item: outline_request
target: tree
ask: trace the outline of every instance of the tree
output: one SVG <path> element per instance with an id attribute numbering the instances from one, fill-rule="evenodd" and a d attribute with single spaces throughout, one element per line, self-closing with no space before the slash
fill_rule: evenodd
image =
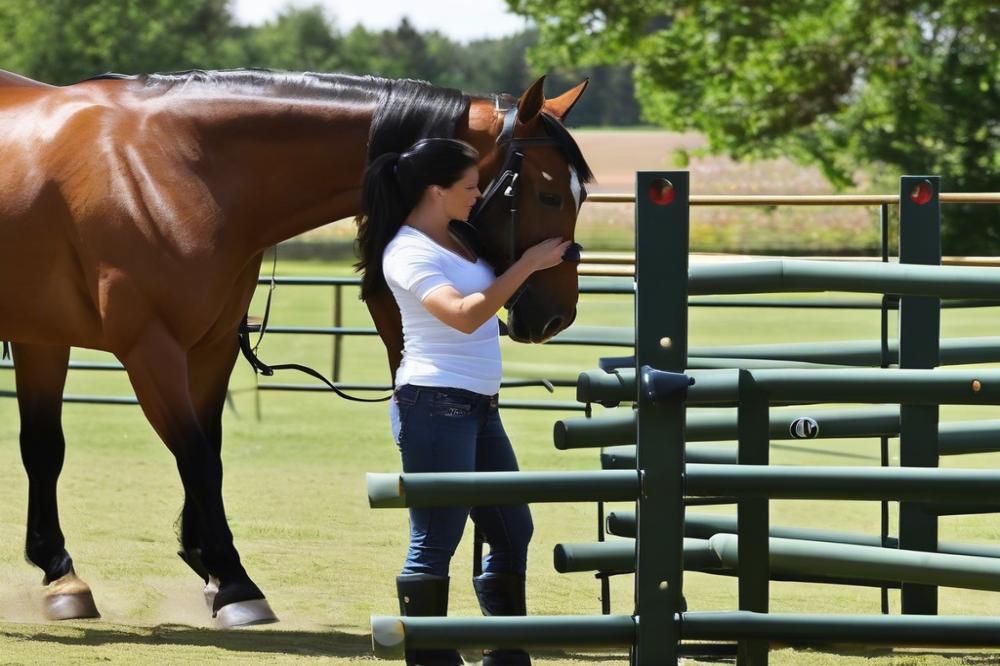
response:
<path id="1" fill-rule="evenodd" d="M 175 70 L 199 67 L 222 60 L 224 53 L 237 60 L 242 57 L 233 50 L 232 19 L 228 10 L 228 0 L 0 0 L 0 67 L 55 84 L 71 83 L 101 72 L 115 71 L 128 73 Z"/>
<path id="2" fill-rule="evenodd" d="M 251 66 L 294 71 L 336 71 L 344 65 L 341 55 L 342 40 L 333 23 L 320 4 L 300 9 L 289 5 L 276 18 L 259 27 L 249 29 L 246 34 L 247 46 L 247 60 L 240 66 Z"/>
<path id="3" fill-rule="evenodd" d="M 528 54 L 533 63 L 548 66 L 632 65 L 638 99 L 646 119 L 674 130 L 696 129 L 706 134 L 711 149 L 740 158 L 785 155 L 817 164 L 835 185 L 848 186 L 860 166 L 875 169 L 888 166 L 898 173 L 941 173 L 947 189 L 958 191 L 997 190 L 1000 167 L 1000 7 L 992 0 L 805 0 L 798 2 L 776 0 L 739 4 L 715 0 L 507 0 L 514 11 L 534 18 L 540 29 L 539 44 Z M 1000 206 L 947 210 L 944 248 L 950 253 L 982 253 L 983 249 L 1000 250 Z"/>

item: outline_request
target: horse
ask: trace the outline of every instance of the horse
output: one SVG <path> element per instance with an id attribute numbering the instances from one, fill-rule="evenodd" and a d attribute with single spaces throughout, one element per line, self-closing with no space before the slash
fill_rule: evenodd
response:
<path id="1" fill-rule="evenodd" d="M 229 378 L 239 352 L 238 332 L 252 298 L 264 250 L 300 233 L 360 213 L 362 174 L 369 157 L 387 149 L 401 150 L 425 135 L 457 136 L 480 151 L 483 197 L 474 221 L 485 258 L 500 270 L 532 244 L 554 235 L 571 239 L 590 170 L 562 122 L 587 87 L 587 80 L 553 99 L 544 98 L 542 76 L 518 96 L 469 94 L 409 79 L 262 70 L 189 71 L 161 74 L 103 75 L 67 86 L 52 86 L 10 73 L 0 73 L 0 148 L 7 166 L 0 173 L 0 337 L 12 344 L 20 424 L 20 451 L 29 482 L 25 557 L 44 572 L 42 593 L 46 615 L 53 620 L 99 616 L 90 587 L 76 573 L 59 523 L 56 489 L 66 450 L 60 410 L 71 346 L 108 351 L 121 361 L 147 420 L 175 458 L 185 495 L 178 528 L 181 558 L 200 576 L 217 627 L 277 621 L 274 613 L 242 563 L 226 518 L 222 498 L 221 419 Z M 578 294 L 574 262 L 534 274 L 509 306 L 508 329 L 513 340 L 542 343 L 573 322 Z M 387 288 L 367 300 L 394 375 L 403 345 L 400 314 Z"/>

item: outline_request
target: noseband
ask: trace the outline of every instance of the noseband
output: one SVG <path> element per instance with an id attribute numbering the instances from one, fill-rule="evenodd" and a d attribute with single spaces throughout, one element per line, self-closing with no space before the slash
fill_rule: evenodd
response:
<path id="1" fill-rule="evenodd" d="M 497 176 L 491 183 L 470 214 L 467 224 L 478 232 L 485 211 L 495 202 L 503 198 L 507 202 L 505 266 L 495 266 L 497 274 L 504 272 L 520 257 L 516 245 L 519 204 L 519 184 L 525 148 L 536 146 L 558 145 L 556 141 L 550 136 L 520 138 L 513 135 L 518 109 L 514 106 L 502 111 L 504 115 L 503 127 L 496 141 L 497 145 L 505 147 L 505 155 Z M 582 246 L 574 242 L 567 249 L 563 256 L 564 261 L 579 263 Z M 515 292 L 507 302 L 504 307 L 510 311 L 529 286 L 526 280 Z M 585 190 L 581 190 L 581 206 L 586 196 Z M 499 98 L 497 104 L 499 112 Z"/>

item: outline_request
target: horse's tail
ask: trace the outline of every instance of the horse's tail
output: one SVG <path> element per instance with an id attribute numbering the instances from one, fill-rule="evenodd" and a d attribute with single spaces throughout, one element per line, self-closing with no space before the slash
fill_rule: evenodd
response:
<path id="1" fill-rule="evenodd" d="M 5 360 L 10 357 L 10 351 L 9 342 L 5 341 L 2 341 L 2 354 L 0 354 L 0 359 Z"/>

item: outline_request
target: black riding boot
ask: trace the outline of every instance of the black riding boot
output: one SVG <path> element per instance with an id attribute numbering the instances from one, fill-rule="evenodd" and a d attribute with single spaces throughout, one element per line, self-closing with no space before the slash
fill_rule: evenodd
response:
<path id="1" fill-rule="evenodd" d="M 487 616 L 526 616 L 525 579 L 524 574 L 496 574 L 486 573 L 473 578 L 473 584 L 483 614 Z M 530 666 L 531 660 L 527 652 L 520 649 L 498 649 L 484 652 L 483 666 Z"/>
<path id="2" fill-rule="evenodd" d="M 449 578 L 427 574 L 411 574 L 397 576 L 396 581 L 401 616 L 428 616 L 443 617 L 447 615 Z M 422 650 L 405 652 L 405 663 L 409 666 L 458 666 L 464 663 L 457 650 Z"/>

